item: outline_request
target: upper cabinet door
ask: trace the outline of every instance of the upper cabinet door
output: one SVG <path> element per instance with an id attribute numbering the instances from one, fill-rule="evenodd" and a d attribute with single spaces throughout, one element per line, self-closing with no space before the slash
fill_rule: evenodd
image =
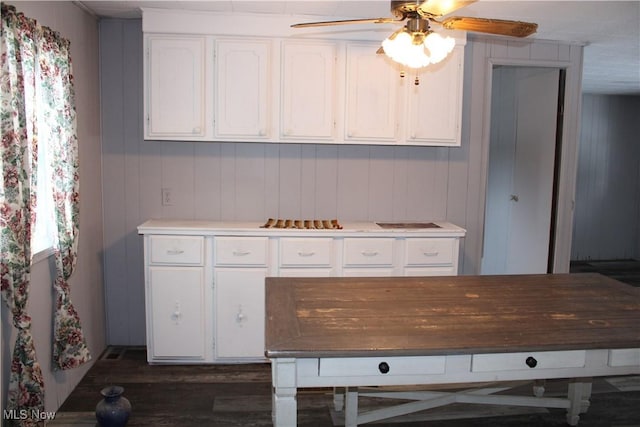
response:
<path id="1" fill-rule="evenodd" d="M 448 58 L 437 64 L 430 65 L 418 71 L 419 85 L 407 85 L 407 101 L 408 115 L 406 125 L 406 144 L 428 145 L 459 146 L 462 108 L 463 67 L 464 51 L 464 46 L 457 46 Z"/>
<path id="2" fill-rule="evenodd" d="M 375 53 L 380 45 L 374 44 L 348 44 L 347 49 L 346 113 L 345 122 L 345 140 L 357 140 L 375 142 L 387 141 L 394 144 L 397 138 L 398 104 L 397 99 L 400 87 L 400 78 L 398 69 L 386 59 L 385 55 L 380 55 Z"/>
<path id="3" fill-rule="evenodd" d="M 268 40 L 218 39 L 215 44 L 215 54 L 216 68 L 215 77 L 216 81 L 214 123 L 215 139 L 245 139 L 254 140 L 269 139 L 272 135 L 269 112 L 269 103 L 272 98 L 270 87 L 272 82 L 271 71 L 271 59 L 272 41 Z"/>
<path id="4" fill-rule="evenodd" d="M 207 38 L 199 36 L 150 35 L 146 39 L 147 43 L 145 91 L 145 139 L 203 140 L 211 136 L 206 121 L 208 115 L 207 92 L 212 89 L 206 84 L 207 62 Z"/>
<path id="5" fill-rule="evenodd" d="M 336 62 L 336 45 L 328 42 L 313 43 L 284 41 L 282 45 L 282 65 L 281 86 L 282 90 L 281 111 L 281 138 L 286 139 L 314 139 L 333 140 L 335 124 Z"/>

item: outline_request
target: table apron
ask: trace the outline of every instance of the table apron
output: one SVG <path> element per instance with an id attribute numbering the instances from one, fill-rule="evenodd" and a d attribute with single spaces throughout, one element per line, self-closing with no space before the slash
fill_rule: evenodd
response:
<path id="1" fill-rule="evenodd" d="M 417 385 L 529 380 L 563 378 L 579 378 L 636 374 L 640 374 L 640 348 L 634 349 L 610 350 L 606 349 L 482 354 L 435 356 L 340 358 L 292 358 L 286 359 L 288 386 L 301 387 L 378 386 L 391 385 Z M 279 359 L 272 359 L 274 380 L 274 386 L 277 382 Z M 295 373 L 291 371 L 295 363 Z"/>

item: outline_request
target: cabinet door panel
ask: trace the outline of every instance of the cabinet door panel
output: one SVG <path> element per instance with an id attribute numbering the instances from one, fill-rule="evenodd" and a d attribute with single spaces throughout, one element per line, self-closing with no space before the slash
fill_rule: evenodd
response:
<path id="1" fill-rule="evenodd" d="M 398 110 L 397 97 L 400 86 L 399 70 L 382 55 L 375 54 L 377 47 L 372 44 L 356 44 L 347 46 L 347 74 L 346 89 L 347 93 L 346 108 L 345 139 L 352 140 L 395 141 L 397 133 Z"/>
<path id="2" fill-rule="evenodd" d="M 215 271 L 216 314 L 216 355 L 220 358 L 264 358 L 264 319 L 265 315 L 264 302 L 264 285 L 266 274 L 266 269 L 220 269 Z"/>
<path id="3" fill-rule="evenodd" d="M 265 139 L 270 136 L 268 113 L 268 104 L 270 96 L 269 85 L 271 81 L 270 64 L 271 41 L 219 40 L 216 43 L 216 76 L 217 82 L 215 120 L 215 137 L 248 137 Z"/>
<path id="4" fill-rule="evenodd" d="M 149 284 L 151 313 L 147 314 L 152 328 L 150 348 L 153 358 L 205 358 L 205 324 L 203 267 L 149 267 L 150 277 Z"/>
<path id="5" fill-rule="evenodd" d="M 445 60 L 437 64 L 430 65 L 419 71 L 419 85 L 408 85 L 407 143 L 412 144 L 451 145 L 460 145 L 460 123 L 462 107 L 462 89 L 463 69 L 462 65 L 464 53 L 462 46 L 458 46 Z"/>
<path id="6" fill-rule="evenodd" d="M 144 136 L 149 139 L 202 139 L 206 134 L 205 120 L 206 108 L 205 99 L 207 90 L 205 80 L 206 39 L 202 37 L 149 36 L 147 40 L 148 44 L 148 62 L 146 67 L 148 83 L 147 88 L 147 130 Z"/>
<path id="7" fill-rule="evenodd" d="M 292 138 L 330 139 L 334 139 L 335 92 L 336 88 L 335 73 L 335 63 L 336 49 L 333 44 L 318 44 L 287 42 L 283 42 L 282 51 L 282 98 L 281 119 L 282 137 L 287 139 Z"/>

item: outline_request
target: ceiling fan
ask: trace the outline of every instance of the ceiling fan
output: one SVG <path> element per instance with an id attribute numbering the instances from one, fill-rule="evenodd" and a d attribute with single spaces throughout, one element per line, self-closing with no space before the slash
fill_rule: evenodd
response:
<path id="1" fill-rule="evenodd" d="M 457 16 L 440 19 L 454 11 L 476 2 L 476 0 L 400 0 L 391 2 L 390 8 L 393 18 L 379 18 L 343 20 L 302 23 L 291 25 L 295 28 L 315 27 L 350 24 L 373 23 L 377 24 L 392 23 L 406 23 L 403 27 L 392 34 L 384 41 L 377 53 L 385 53 L 395 61 L 411 68 L 420 68 L 440 61 L 445 58 L 455 45 L 455 41 L 450 38 L 444 38 L 431 30 L 431 24 L 435 23 L 445 29 L 454 30 L 462 30 L 515 37 L 526 37 L 536 32 L 538 24 L 518 21 Z"/>

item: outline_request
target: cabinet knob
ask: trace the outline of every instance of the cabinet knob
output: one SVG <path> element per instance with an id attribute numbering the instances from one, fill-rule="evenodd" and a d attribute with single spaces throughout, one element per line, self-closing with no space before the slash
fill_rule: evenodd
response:
<path id="1" fill-rule="evenodd" d="M 179 301 L 176 301 L 174 307 L 174 311 L 170 316 L 174 324 L 178 325 L 181 321 L 183 316 L 181 312 L 181 308 L 180 303 Z"/>
<path id="2" fill-rule="evenodd" d="M 195 127 L 194 129 L 193 127 L 192 133 L 195 134 L 199 134 L 201 132 L 201 128 L 199 127 Z"/>
<path id="3" fill-rule="evenodd" d="M 526 365 L 531 368 L 532 368 L 536 367 L 538 362 L 537 361 L 534 357 L 530 356 L 525 360 Z"/>
<path id="4" fill-rule="evenodd" d="M 366 257 L 373 257 L 378 255 L 378 252 L 374 250 L 364 250 L 366 251 L 362 251 L 361 254 Z"/>
<path id="5" fill-rule="evenodd" d="M 299 251 L 298 254 L 301 257 L 310 257 L 316 254 L 315 253 L 314 251 Z"/>
<path id="6" fill-rule="evenodd" d="M 389 372 L 390 368 L 387 362 L 381 362 L 378 366 L 379 371 L 383 374 L 387 374 Z"/>
<path id="7" fill-rule="evenodd" d="M 236 321 L 241 327 L 242 325 L 242 324 L 248 320 L 247 316 L 243 313 L 242 308 L 242 306 L 239 306 L 237 315 L 236 316 Z"/>

